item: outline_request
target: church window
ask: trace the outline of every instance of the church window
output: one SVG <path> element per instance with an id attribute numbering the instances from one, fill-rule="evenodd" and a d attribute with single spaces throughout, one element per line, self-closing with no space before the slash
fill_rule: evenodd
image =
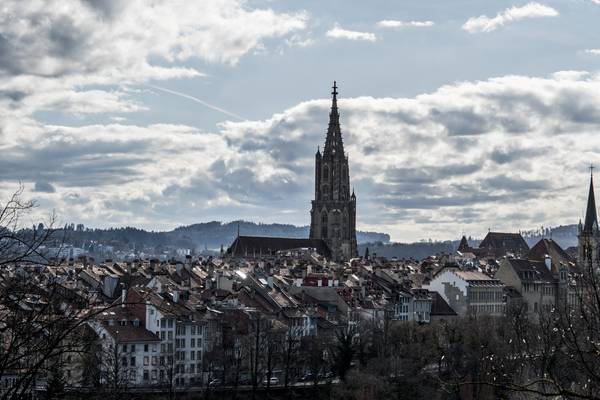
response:
<path id="1" fill-rule="evenodd" d="M 323 171 L 323 179 L 324 181 L 328 181 L 329 179 L 329 168 L 326 166 L 324 166 Z"/>
<path id="2" fill-rule="evenodd" d="M 323 213 L 322 218 L 322 225 L 321 223 L 322 235 L 321 233 L 322 238 L 327 238 L 328 226 L 328 218 L 327 213 Z"/>
<path id="3" fill-rule="evenodd" d="M 325 184 L 325 185 L 322 186 L 322 196 L 324 200 L 328 200 L 329 198 L 329 186 Z"/>

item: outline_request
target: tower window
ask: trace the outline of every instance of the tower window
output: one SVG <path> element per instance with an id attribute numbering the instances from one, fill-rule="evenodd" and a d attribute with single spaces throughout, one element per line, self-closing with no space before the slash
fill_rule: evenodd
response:
<path id="1" fill-rule="evenodd" d="M 329 186 L 326 184 L 322 186 L 322 196 L 324 200 L 328 200 L 329 198 Z"/>
<path id="2" fill-rule="evenodd" d="M 321 226 L 321 237 L 323 238 L 327 238 L 328 228 L 328 217 L 326 212 L 325 211 L 322 215 Z"/>

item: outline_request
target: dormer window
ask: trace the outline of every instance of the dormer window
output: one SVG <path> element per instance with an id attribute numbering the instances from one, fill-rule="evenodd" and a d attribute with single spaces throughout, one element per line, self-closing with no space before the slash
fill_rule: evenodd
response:
<path id="1" fill-rule="evenodd" d="M 140 323 L 139 319 L 135 319 L 133 322 L 133 326 L 138 327 L 139 327 Z"/>
<path id="2" fill-rule="evenodd" d="M 122 319 L 120 322 L 120 326 L 125 326 L 127 325 L 127 321 L 126 319 Z"/>

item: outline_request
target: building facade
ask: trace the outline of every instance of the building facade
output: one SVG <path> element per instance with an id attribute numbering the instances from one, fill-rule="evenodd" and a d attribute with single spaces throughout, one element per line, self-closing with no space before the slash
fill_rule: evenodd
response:
<path id="1" fill-rule="evenodd" d="M 504 287 L 500 280 L 492 278 L 480 272 L 472 271 L 464 271 L 453 268 L 445 268 L 438 273 L 432 280 L 429 286 L 429 290 L 437 292 L 459 316 L 468 316 L 466 315 L 479 316 L 485 315 L 494 316 L 500 316 L 504 315 L 505 305 L 503 293 Z"/>
<path id="2" fill-rule="evenodd" d="M 568 266 L 559 263 L 548 256 L 544 261 L 521 259 L 501 259 L 500 267 L 494 276 L 507 286 L 513 288 L 520 294 L 520 298 L 529 317 L 536 318 L 541 314 L 549 314 L 554 308 L 564 306 L 568 299 L 569 288 L 568 275 Z"/>
<path id="3" fill-rule="evenodd" d="M 350 192 L 348 158 L 344 151 L 337 104 L 337 86 L 334 81 L 332 103 L 325 145 L 323 153 L 318 150 L 315 156 L 315 197 L 312 202 L 311 217 L 310 239 L 321 239 L 325 241 L 330 249 L 332 259 L 336 261 L 347 260 L 357 255 L 356 225 L 356 198 L 354 191 Z"/>

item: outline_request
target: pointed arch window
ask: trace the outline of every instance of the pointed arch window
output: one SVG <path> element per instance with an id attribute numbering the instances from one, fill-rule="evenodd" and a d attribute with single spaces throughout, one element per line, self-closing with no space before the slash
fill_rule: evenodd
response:
<path id="1" fill-rule="evenodd" d="M 321 219 L 321 237 L 324 238 L 322 239 L 327 238 L 328 228 L 328 217 L 327 212 L 323 212 Z"/>

